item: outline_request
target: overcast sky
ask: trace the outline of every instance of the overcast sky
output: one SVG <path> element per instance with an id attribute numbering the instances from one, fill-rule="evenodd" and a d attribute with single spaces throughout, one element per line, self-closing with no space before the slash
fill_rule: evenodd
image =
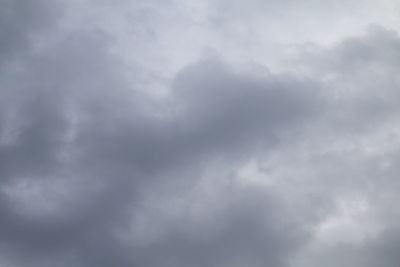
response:
<path id="1" fill-rule="evenodd" d="M 398 267 L 400 260 L 400 129 L 400 2 L 395 0 L 22 0 L 0 0 L 0 267 L 378 267 Z"/>

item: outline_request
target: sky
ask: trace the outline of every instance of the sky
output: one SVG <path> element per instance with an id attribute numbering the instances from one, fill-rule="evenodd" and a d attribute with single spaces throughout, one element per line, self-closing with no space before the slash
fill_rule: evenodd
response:
<path id="1" fill-rule="evenodd" d="M 0 0 L 0 267 L 337 267 L 397 267 L 400 260 L 400 212 L 398 208 L 400 184 L 400 77 L 400 2 L 396 0 L 145 0 Z"/>

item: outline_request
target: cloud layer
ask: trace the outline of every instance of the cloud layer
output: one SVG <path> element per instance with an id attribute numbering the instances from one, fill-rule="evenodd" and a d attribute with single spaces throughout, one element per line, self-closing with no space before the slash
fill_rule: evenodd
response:
<path id="1" fill-rule="evenodd" d="M 260 266 L 283 267 L 328 266 L 397 266 L 399 241 L 399 215 L 394 204 L 397 200 L 399 147 L 398 108 L 400 37 L 396 31 L 388 28 L 392 24 L 377 11 L 370 22 L 361 13 L 375 8 L 374 3 L 353 1 L 349 8 L 360 12 L 347 30 L 340 31 L 341 19 L 349 18 L 343 6 L 337 4 L 323 28 L 335 25 L 335 32 L 328 36 L 318 27 L 306 29 L 329 10 L 312 0 L 307 8 L 292 1 L 202 1 L 98 1 L 37 1 L 33 2 L 0 0 L 0 139 L 0 265 L 17 267 L 28 266 L 183 266 Z M 296 24 L 307 33 L 304 41 L 296 31 L 280 34 Z M 385 1 L 380 12 L 388 12 L 397 3 Z M 296 11 L 301 15 L 313 15 L 301 24 Z"/>

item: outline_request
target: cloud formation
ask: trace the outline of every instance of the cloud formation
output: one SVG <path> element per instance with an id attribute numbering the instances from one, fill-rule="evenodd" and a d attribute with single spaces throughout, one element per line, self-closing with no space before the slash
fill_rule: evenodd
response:
<path id="1" fill-rule="evenodd" d="M 274 15 L 285 9 L 302 14 L 315 14 L 291 1 L 248 2 L 205 1 L 200 4 L 195 1 L 118 1 L 114 6 L 108 1 L 38 1 L 30 2 L 1 0 L 0 63 L 0 266 L 175 266 L 255 266 L 287 267 L 320 266 L 396 266 L 399 230 L 396 211 L 399 138 L 397 98 L 400 38 L 396 31 L 387 29 L 387 20 L 346 37 L 338 34 L 334 43 L 328 45 L 321 41 L 317 28 L 309 31 L 315 38 L 307 41 L 276 37 L 276 32 L 300 22 L 286 18 L 284 23 Z M 272 39 L 268 42 L 259 30 L 268 22 L 275 28 L 269 32 Z M 343 7 L 337 6 L 331 22 L 337 21 Z M 270 11 L 268 19 L 260 18 L 262 11 Z M 311 7 L 327 12 L 316 2 Z M 351 8 L 361 5 L 357 0 Z M 308 21 L 298 27 L 307 27 Z M 271 63 L 265 61 L 270 55 Z"/>

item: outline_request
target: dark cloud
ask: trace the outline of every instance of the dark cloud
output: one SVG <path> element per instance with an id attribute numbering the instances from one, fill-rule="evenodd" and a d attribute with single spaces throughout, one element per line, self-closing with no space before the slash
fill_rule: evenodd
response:
<path id="1" fill-rule="evenodd" d="M 172 178 L 171 171 L 179 175 L 184 170 L 202 170 L 213 158 L 224 157 L 231 160 L 239 158 L 261 144 L 265 150 L 280 139 L 279 134 L 286 127 L 293 127 L 311 113 L 314 104 L 313 85 L 300 81 L 271 76 L 258 78 L 234 72 L 217 60 L 204 61 L 187 68 L 178 74 L 172 85 L 171 103 L 164 108 L 178 111 L 164 118 L 156 118 L 144 108 L 148 98 L 128 83 L 123 65 L 110 54 L 108 36 L 97 31 L 73 31 L 60 34 L 60 29 L 42 29 L 41 35 L 57 33 L 58 38 L 38 49 L 27 35 L 32 33 L 28 26 L 40 19 L 33 16 L 24 29 L 13 30 L 20 36 L 12 42 L 25 42 L 24 48 L 15 48 L 15 56 L 9 51 L 5 51 L 10 57 L 2 76 L 3 106 L 1 160 L 2 213 L 1 234 L 5 253 L 22 266 L 46 265 L 47 258 L 50 262 L 72 262 L 78 266 L 130 266 L 134 264 L 160 265 L 164 261 L 181 266 L 187 265 L 200 266 L 201 262 L 213 266 L 233 264 L 237 261 L 250 262 L 259 265 L 268 262 L 281 266 L 285 260 L 281 257 L 294 246 L 292 236 L 279 229 L 275 234 L 277 207 L 267 208 L 267 214 L 271 213 L 271 221 L 259 218 L 252 202 L 263 202 L 262 198 L 249 201 L 250 208 L 243 204 L 228 209 L 221 219 L 222 227 L 213 238 L 205 242 L 198 240 L 202 234 L 191 235 L 185 224 L 178 228 L 165 224 L 167 235 L 155 245 L 133 248 L 118 240 L 114 233 L 119 227 L 129 227 L 128 211 L 136 210 L 142 198 L 151 192 L 153 182 Z M 191 173 L 173 179 L 195 183 L 202 173 Z M 263 250 L 260 245 L 272 248 Z M 35 5 L 33 12 L 41 6 Z M 23 57 L 17 51 L 24 51 Z M 181 194 L 179 188 L 174 194 Z"/>
<path id="2" fill-rule="evenodd" d="M 114 50 L 119 40 L 106 28 L 83 25 L 66 26 L 73 15 L 61 3 L 2 1 L 1 19 L 6 22 L 0 32 L 1 54 L 0 93 L 0 263 L 15 266 L 246 266 L 302 267 L 304 254 L 313 256 L 308 265 L 347 266 L 395 266 L 398 226 L 388 221 L 398 218 L 388 202 L 395 199 L 398 151 L 389 147 L 397 133 L 393 126 L 398 110 L 395 104 L 397 98 L 396 59 L 400 40 L 395 32 L 376 27 L 363 36 L 348 39 L 330 49 L 299 51 L 302 56 L 293 66 L 300 71 L 274 73 L 266 70 L 239 68 L 216 56 L 208 56 L 187 64 L 169 78 L 149 75 L 155 70 L 139 60 L 130 65 Z M 331 227 L 339 239 L 357 219 L 357 213 L 373 221 L 366 232 L 375 234 L 375 240 L 358 233 L 354 242 L 337 243 L 325 229 Z M 167 91 L 159 96 L 153 86 L 161 82 Z M 334 257 L 344 250 L 348 251 L 338 261 Z M 131 52 L 140 56 L 140 48 L 134 47 Z M 375 144 L 386 141 L 384 148 Z"/>
<path id="3" fill-rule="evenodd" d="M 53 18 L 57 15 L 58 12 L 54 5 L 40 1 L 36 3 L 27 3 L 24 1 L 18 1 L 2 0 L 0 3 L 1 9 L 0 18 L 2 26 L 0 29 L 1 43 L 1 52 L 2 62 L 7 61 L 12 56 L 18 56 L 18 54 L 23 54 L 32 42 L 39 41 L 40 32 L 45 28 L 49 28 L 54 25 L 48 24 L 55 22 Z"/>

